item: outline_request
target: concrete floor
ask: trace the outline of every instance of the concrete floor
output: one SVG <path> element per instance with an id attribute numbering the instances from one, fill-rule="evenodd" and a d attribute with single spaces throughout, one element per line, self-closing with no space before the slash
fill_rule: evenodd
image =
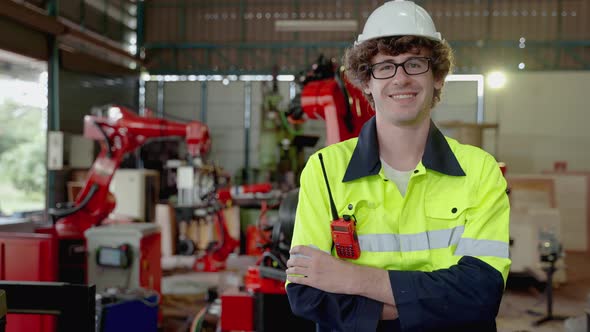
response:
<path id="1" fill-rule="evenodd" d="M 534 322 L 545 315 L 547 308 L 546 293 L 532 286 L 527 288 L 519 287 L 512 287 L 507 289 L 501 304 L 497 322 L 499 332 L 545 332 L 552 331 L 559 332 L 563 331 L 572 332 L 584 332 L 588 331 L 579 327 L 581 322 L 585 326 L 585 310 L 590 309 L 590 253 L 568 253 L 566 257 L 567 275 L 567 282 L 554 289 L 553 314 L 574 317 L 567 322 L 561 321 L 551 321 L 539 326 L 533 326 Z M 531 310 L 543 314 L 538 316 L 530 314 Z M 578 329 L 569 328 L 578 322 Z M 574 321 L 575 316 L 579 318 Z"/>
<path id="2" fill-rule="evenodd" d="M 540 326 L 533 326 L 534 322 L 546 314 L 546 296 L 542 287 L 537 288 L 531 283 L 518 283 L 514 286 L 509 282 L 509 287 L 506 291 L 502 301 L 497 321 L 498 332 L 588 332 L 588 330 L 579 330 L 566 329 L 564 321 L 552 321 Z M 167 328 L 163 331 L 187 331 L 185 325 L 191 324 L 187 317 L 192 318 L 199 308 L 194 305 L 195 297 L 202 298 L 206 292 L 207 287 L 218 285 L 221 279 L 230 281 L 227 276 L 222 278 L 226 273 L 191 273 L 175 276 L 168 276 L 163 279 L 163 287 L 164 293 L 183 293 L 191 305 L 177 300 L 172 301 L 165 296 L 163 306 Z M 564 315 L 570 317 L 578 317 L 582 320 L 585 310 L 590 308 L 588 296 L 590 296 L 590 254 L 584 253 L 568 253 L 566 257 L 567 275 L 567 282 L 554 288 L 553 315 Z M 530 314 L 531 310 L 542 314 L 538 316 Z M 194 294 L 192 298 L 184 293 Z M 172 288 L 177 289 L 172 292 Z M 185 311 L 189 309 L 190 313 Z"/>

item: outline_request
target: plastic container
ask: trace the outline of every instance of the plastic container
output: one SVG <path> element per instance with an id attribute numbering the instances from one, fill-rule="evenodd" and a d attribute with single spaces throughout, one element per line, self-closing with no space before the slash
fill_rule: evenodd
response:
<path id="1" fill-rule="evenodd" d="M 114 298 L 110 297 L 103 297 L 100 302 L 97 302 L 97 332 L 127 332 L 131 331 L 152 332 L 157 332 L 158 328 L 158 308 L 159 296 L 155 294 L 142 298 L 132 298 L 132 296 L 125 296 L 129 298 L 118 296 Z"/>

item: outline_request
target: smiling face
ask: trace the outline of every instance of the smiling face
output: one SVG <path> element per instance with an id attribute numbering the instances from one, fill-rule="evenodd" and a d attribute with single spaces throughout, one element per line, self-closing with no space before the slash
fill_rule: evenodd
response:
<path id="1" fill-rule="evenodd" d="M 431 70 L 418 75 L 409 75 L 399 66 L 394 77 L 386 79 L 376 79 L 371 76 L 370 80 L 363 87 L 364 92 L 371 95 L 374 101 L 374 107 L 379 121 L 381 119 L 387 122 L 399 126 L 412 126 L 423 122 L 430 119 L 430 114 L 433 99 L 434 89 L 441 89 L 443 85 L 443 79 L 435 79 Z M 380 52 L 372 58 L 371 64 L 374 64 L 386 61 L 399 64 L 413 57 L 429 57 L 431 53 L 421 49 L 419 52 L 408 52 L 393 56 Z"/>

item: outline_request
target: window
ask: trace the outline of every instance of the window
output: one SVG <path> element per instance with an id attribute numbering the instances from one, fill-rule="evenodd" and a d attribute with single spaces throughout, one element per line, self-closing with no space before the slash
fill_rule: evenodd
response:
<path id="1" fill-rule="evenodd" d="M 45 165 L 46 153 L 47 118 L 47 80 L 46 63 L 6 52 L 0 50 L 0 216 L 12 215 L 24 212 L 43 210 L 45 206 L 46 186 L 46 169 Z"/>

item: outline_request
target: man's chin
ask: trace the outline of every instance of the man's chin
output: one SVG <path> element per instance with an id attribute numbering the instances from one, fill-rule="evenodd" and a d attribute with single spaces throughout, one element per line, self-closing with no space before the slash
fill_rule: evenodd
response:
<path id="1" fill-rule="evenodd" d="M 414 114 L 410 115 L 408 114 L 404 116 L 393 116 L 389 118 L 390 122 L 397 126 L 404 127 L 417 127 L 424 123 L 425 121 L 429 121 L 430 117 L 426 114 Z"/>

